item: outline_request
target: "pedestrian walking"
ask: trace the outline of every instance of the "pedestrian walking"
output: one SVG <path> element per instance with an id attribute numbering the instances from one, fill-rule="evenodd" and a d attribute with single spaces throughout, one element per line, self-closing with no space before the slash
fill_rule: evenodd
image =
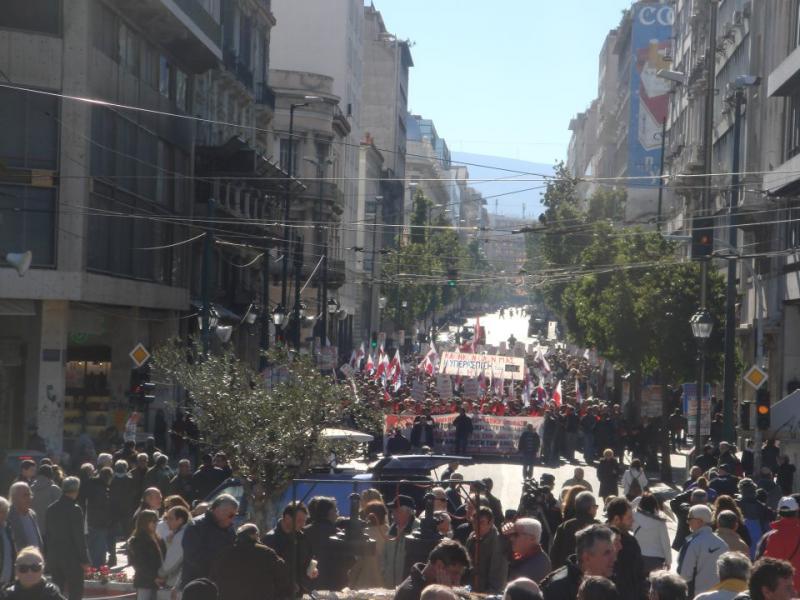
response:
<path id="1" fill-rule="evenodd" d="M 184 555 L 181 577 L 181 588 L 192 580 L 207 576 L 211 571 L 214 562 L 222 552 L 233 544 L 235 534 L 233 530 L 233 522 L 239 507 L 237 500 L 232 495 L 222 494 L 213 501 L 204 514 L 196 518 L 190 523 L 186 525 L 182 545 Z"/>
<path id="2" fill-rule="evenodd" d="M 778 505 L 778 520 L 771 524 L 771 530 L 766 533 L 760 541 L 757 556 L 769 557 L 788 561 L 795 570 L 794 583 L 796 590 L 800 584 L 800 507 L 796 499 L 790 495 L 781 499 Z"/>
<path id="3" fill-rule="evenodd" d="M 641 549 L 644 569 L 647 574 L 658 570 L 671 568 L 672 556 L 666 520 L 661 512 L 658 500 L 652 493 L 646 492 L 641 496 L 637 507 L 633 512 L 634 521 L 633 533 Z"/>
<path id="4" fill-rule="evenodd" d="M 619 479 L 622 474 L 622 468 L 616 458 L 612 449 L 606 448 L 600 461 L 598 461 L 596 468 L 596 474 L 600 484 L 598 496 L 602 499 L 618 495 Z"/>
<path id="5" fill-rule="evenodd" d="M 523 479 L 525 480 L 533 478 L 534 469 L 541 441 L 538 434 L 534 429 L 533 424 L 529 423 L 521 435 L 518 441 L 518 449 L 523 465 Z"/>
<path id="6" fill-rule="evenodd" d="M 622 484 L 625 497 L 630 501 L 642 495 L 643 492 L 648 489 L 649 483 L 646 475 L 639 459 L 633 459 L 630 464 L 629 468 L 625 472 L 622 479 Z"/>
<path id="7" fill-rule="evenodd" d="M 158 520 L 158 514 L 151 510 L 141 510 L 135 519 L 134 532 L 128 542 L 129 561 L 134 570 L 134 578 L 133 582 L 137 600 L 157 600 L 157 591 L 165 580 L 159 576 L 165 553 L 165 547 L 163 541 L 158 539 L 156 532 L 156 527 Z"/>
<path id="8" fill-rule="evenodd" d="M 742 593 L 746 591 L 751 568 L 751 564 L 746 554 L 734 551 L 730 551 L 722 554 L 717 560 L 717 571 L 720 582 L 708 591 L 696 596 L 694 600 L 732 600 Z"/>
<path id="9" fill-rule="evenodd" d="M 42 549 L 43 543 L 39 528 L 37 515 L 32 509 L 32 492 L 27 482 L 19 481 L 11 485 L 9 492 L 11 504 L 8 520 L 12 533 L 14 543 L 17 548 L 24 548 L 30 546 Z"/>
<path id="10" fill-rule="evenodd" d="M 164 517 L 169 530 L 166 535 L 161 538 L 165 545 L 164 559 L 158 573 L 159 578 L 163 579 L 165 588 L 172 590 L 178 590 L 180 583 L 183 564 L 183 538 L 188 524 L 192 522 L 192 518 L 190 512 L 186 507 L 178 505 L 168 509 Z"/>
<path id="11" fill-rule="evenodd" d="M 86 506 L 86 518 L 88 530 L 88 541 L 89 553 L 92 567 L 97 568 L 107 563 L 107 556 L 110 550 L 110 545 L 117 542 L 111 530 L 112 524 L 112 514 L 110 485 L 114 477 L 112 469 L 108 467 L 102 467 L 97 476 L 89 480 L 86 484 L 87 489 L 85 494 Z"/>
<path id="12" fill-rule="evenodd" d="M 38 467 L 37 475 L 31 486 L 32 498 L 31 507 L 37 516 L 40 532 L 42 537 L 46 536 L 46 512 L 48 507 L 54 503 L 60 498 L 62 491 L 60 487 L 53 482 L 53 475 L 52 466 L 48 464 L 43 464 Z"/>
<path id="13" fill-rule="evenodd" d="M 66 477 L 62 485 L 62 497 L 47 509 L 47 515 L 49 524 L 45 547 L 48 566 L 54 582 L 62 591 L 66 590 L 69 600 L 81 600 L 83 596 L 84 582 L 84 571 L 89 565 L 89 557 L 84 530 L 84 514 L 77 502 L 80 488 L 80 480 L 76 477 Z"/>
<path id="14" fill-rule="evenodd" d="M 716 562 L 720 555 L 729 550 L 727 544 L 713 532 L 710 526 L 712 519 L 712 512 L 706 505 L 695 505 L 690 508 L 688 516 L 688 523 L 691 533 L 687 538 L 679 554 L 678 563 L 678 572 L 687 583 L 691 597 L 709 590 L 720 582 L 716 567 Z"/>
<path id="15" fill-rule="evenodd" d="M 455 428 L 455 451 L 456 455 L 462 455 L 466 454 L 469 439 L 473 432 L 473 422 L 471 418 L 467 416 L 464 408 L 459 409 L 459 415 L 454 419 L 453 424 Z"/>
<path id="16" fill-rule="evenodd" d="M 623 497 L 614 497 L 606 505 L 607 525 L 617 533 L 616 543 L 618 551 L 611 580 L 615 583 L 622 598 L 643 598 L 647 595 L 646 584 L 646 572 L 643 560 L 641 549 L 637 540 L 631 532 L 634 524 L 633 510 L 627 499 Z"/>

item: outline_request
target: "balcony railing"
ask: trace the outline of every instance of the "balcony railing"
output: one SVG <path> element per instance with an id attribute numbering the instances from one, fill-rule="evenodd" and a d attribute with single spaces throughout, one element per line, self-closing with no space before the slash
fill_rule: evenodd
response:
<path id="1" fill-rule="evenodd" d="M 179 7 L 218 48 L 221 44 L 222 37 L 220 25 L 213 18 L 196 0 L 174 0 Z"/>

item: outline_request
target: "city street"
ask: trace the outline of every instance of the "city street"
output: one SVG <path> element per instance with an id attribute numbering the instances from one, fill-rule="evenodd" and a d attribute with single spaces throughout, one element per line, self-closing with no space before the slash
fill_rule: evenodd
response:
<path id="1" fill-rule="evenodd" d="M 507 341 L 509 337 L 513 334 L 517 341 L 527 344 L 534 343 L 536 339 L 527 337 L 528 329 L 528 318 L 522 309 L 514 308 L 514 316 L 510 316 L 506 308 L 504 317 L 500 317 L 499 311 L 480 316 L 480 325 L 485 328 L 486 334 L 486 343 L 495 346 L 499 346 L 500 342 Z M 475 326 L 476 320 L 474 317 L 468 319 L 468 326 Z"/>

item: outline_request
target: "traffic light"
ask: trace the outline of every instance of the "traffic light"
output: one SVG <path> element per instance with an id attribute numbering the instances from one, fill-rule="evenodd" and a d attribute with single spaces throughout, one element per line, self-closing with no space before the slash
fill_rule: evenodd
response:
<path id="1" fill-rule="evenodd" d="M 712 255 L 714 245 L 713 240 L 713 234 L 714 218 L 707 216 L 702 216 L 693 218 L 692 235 L 691 256 L 693 259 L 702 258 L 706 258 Z"/>
<path id="2" fill-rule="evenodd" d="M 769 430 L 771 423 L 771 417 L 770 394 L 768 390 L 762 388 L 757 391 L 756 396 L 756 426 L 760 431 Z"/>
<path id="3" fill-rule="evenodd" d="M 377 348 L 378 344 L 378 336 L 377 332 L 372 332 L 371 335 L 370 345 L 371 349 L 375 350 Z"/>
<path id="4" fill-rule="evenodd" d="M 447 273 L 447 283 L 448 287 L 456 287 L 457 283 L 458 273 L 456 269 L 450 268 Z"/>
<path id="5" fill-rule="evenodd" d="M 128 395 L 129 401 L 142 407 L 154 401 L 155 397 L 154 393 L 156 384 L 150 381 L 150 371 L 148 367 L 145 367 L 131 370 L 130 385 L 130 391 Z"/>

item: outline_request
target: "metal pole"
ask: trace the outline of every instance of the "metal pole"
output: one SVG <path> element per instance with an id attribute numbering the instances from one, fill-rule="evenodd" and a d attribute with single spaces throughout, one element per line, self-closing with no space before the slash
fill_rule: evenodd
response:
<path id="1" fill-rule="evenodd" d="M 302 276 L 303 254 L 303 247 L 301 239 L 295 240 L 295 253 L 294 257 L 295 275 L 295 293 L 294 316 L 295 320 L 294 341 L 293 339 L 295 350 L 300 351 L 302 322 L 301 321 L 301 298 Z"/>
<path id="2" fill-rule="evenodd" d="M 708 44 L 706 52 L 706 61 L 705 68 L 707 80 L 704 113 L 703 143 L 704 155 L 705 184 L 703 210 L 708 211 L 711 206 L 712 172 L 713 159 L 714 103 L 716 91 L 715 87 L 716 67 L 715 69 L 717 16 L 718 0 L 709 0 L 709 13 Z"/>
<path id="3" fill-rule="evenodd" d="M 290 114 L 287 163 L 288 177 L 285 190 L 284 205 L 283 258 L 281 288 L 281 305 L 285 312 L 287 304 L 288 282 L 288 269 L 289 241 L 290 231 L 289 227 L 290 207 L 291 190 L 294 164 L 293 166 L 294 142 L 294 114 L 297 104 L 290 104 Z"/>
<path id="4" fill-rule="evenodd" d="M 658 193 L 657 216 L 657 230 L 660 234 L 661 229 L 662 205 L 664 182 L 664 175 L 665 147 L 666 133 L 667 117 L 666 113 L 662 122 L 661 141 L 660 172 Z"/>
<path id="5" fill-rule="evenodd" d="M 702 404 L 705 382 L 705 346 L 706 340 L 702 339 L 698 339 L 699 351 L 699 381 L 698 385 L 696 410 L 695 414 L 696 418 L 694 438 L 694 455 L 695 459 L 702 453 L 701 430 Z M 702 310 L 706 308 L 707 273 L 708 263 L 707 258 L 701 261 L 701 275 L 700 306 Z"/>
<path id="6" fill-rule="evenodd" d="M 260 349 L 262 353 L 259 362 L 259 372 L 263 372 L 267 366 L 267 359 L 266 354 L 269 349 L 270 319 L 269 305 L 270 289 L 270 254 L 269 243 L 267 242 L 263 255 L 262 282 L 262 303 Z"/>
<path id="7" fill-rule="evenodd" d="M 368 323 L 368 329 L 367 334 L 371 339 L 372 331 L 372 320 L 374 308 L 375 276 L 376 253 L 377 239 L 377 225 L 378 201 L 376 198 L 374 206 L 374 211 L 372 245 L 371 284 L 369 290 L 369 296 L 370 300 L 369 304 Z"/>
<path id="8" fill-rule="evenodd" d="M 207 211 L 209 223 L 204 240 L 203 260 L 201 278 L 202 308 L 202 327 L 201 336 L 204 356 L 208 354 L 210 342 L 210 262 L 211 263 L 214 240 L 212 223 L 215 209 L 214 199 L 209 197 L 207 201 Z"/>
<path id="9" fill-rule="evenodd" d="M 736 302 L 736 260 L 730 259 L 727 265 L 725 335 L 724 339 L 723 420 L 723 438 L 731 442 L 735 441 L 734 412 L 736 326 L 735 306 Z M 733 150 L 731 187 L 728 210 L 729 223 L 728 232 L 729 237 L 728 241 L 732 252 L 736 253 L 738 242 L 736 222 L 736 214 L 738 210 L 740 178 L 738 173 L 740 168 L 741 108 L 744 103 L 744 93 L 740 90 L 735 91 L 734 110 Z"/>
<path id="10" fill-rule="evenodd" d="M 328 331 L 328 236 L 329 228 L 327 225 L 322 228 L 321 232 L 323 237 L 322 244 L 323 242 L 322 269 L 322 287 L 321 310 L 322 338 L 321 343 L 323 347 L 327 345 Z M 320 167 L 320 193 L 319 197 L 320 209 L 320 214 L 322 211 L 323 196 L 322 191 L 324 173 L 323 167 Z"/>

